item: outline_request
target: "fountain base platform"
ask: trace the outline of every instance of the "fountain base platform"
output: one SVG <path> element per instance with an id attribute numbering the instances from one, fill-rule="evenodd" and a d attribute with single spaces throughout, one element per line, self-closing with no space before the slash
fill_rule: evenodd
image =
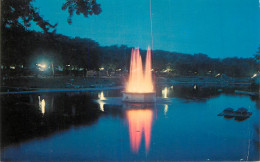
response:
<path id="1" fill-rule="evenodd" d="M 122 92 L 123 94 L 123 98 L 121 99 L 125 102 L 138 103 L 148 103 L 155 102 L 156 100 L 156 92 L 141 93 L 129 92 Z"/>

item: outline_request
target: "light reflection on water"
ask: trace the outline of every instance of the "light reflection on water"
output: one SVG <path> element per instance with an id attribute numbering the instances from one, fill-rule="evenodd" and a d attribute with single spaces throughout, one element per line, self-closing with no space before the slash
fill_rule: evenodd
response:
<path id="1" fill-rule="evenodd" d="M 164 114 L 166 117 L 168 110 L 168 104 L 164 104 Z"/>
<path id="2" fill-rule="evenodd" d="M 97 100 L 99 101 L 97 102 L 99 105 L 100 110 L 103 112 L 104 112 L 104 108 L 105 102 L 101 100 Z"/>
<path id="3" fill-rule="evenodd" d="M 104 91 L 102 91 L 98 93 L 98 96 L 99 100 L 98 98 L 97 102 L 99 105 L 100 110 L 103 112 L 104 112 L 104 107 L 105 103 L 104 100 L 106 100 L 106 99 L 104 95 Z"/>
<path id="4" fill-rule="evenodd" d="M 39 107 L 43 115 L 44 113 L 45 115 L 45 100 L 43 99 L 41 100 L 40 96 L 38 96 L 39 102 Z"/>
<path id="5" fill-rule="evenodd" d="M 134 153 L 138 153 L 140 145 L 142 138 L 143 133 L 144 133 L 145 147 L 146 152 L 148 152 L 150 148 L 151 136 L 151 132 L 153 116 L 153 113 L 151 109 L 128 109 L 130 110 L 126 110 L 126 116 L 129 126 L 129 134 L 131 146 L 131 148 Z"/>
<path id="6" fill-rule="evenodd" d="M 174 88 L 177 91 L 172 94 L 173 88 L 168 87 L 168 94 L 167 99 L 161 99 L 155 104 L 156 109 L 146 105 L 128 105 L 122 104 L 121 98 L 116 96 L 115 94 L 104 92 L 102 99 L 98 98 L 103 93 L 101 92 L 93 94 L 99 105 L 97 108 L 98 112 L 92 107 L 88 108 L 86 103 L 81 103 L 85 98 L 83 94 L 74 96 L 69 94 L 64 96 L 56 95 L 44 95 L 32 97 L 34 101 L 44 115 L 38 115 L 49 123 L 56 124 L 58 135 L 50 135 L 46 137 L 26 142 L 22 142 L 19 146 L 14 145 L 6 148 L 4 154 L 6 159 L 17 160 L 28 160 L 35 156 L 40 157 L 41 160 L 61 160 L 60 155 L 66 155 L 63 160 L 69 159 L 72 160 L 109 160 L 113 161 L 156 160 L 214 160 L 234 160 L 247 159 L 248 151 L 250 152 L 248 159 L 255 160 L 259 155 L 254 141 L 257 140 L 257 133 L 254 127 L 259 121 L 259 101 L 254 101 L 248 96 L 215 93 L 207 91 L 203 91 L 199 88 L 199 94 L 193 90 L 194 86 L 190 86 L 190 91 Z M 236 108 L 243 106 L 249 109 L 253 114 L 250 118 L 244 121 L 240 122 L 234 120 L 222 118 L 216 115 L 228 106 Z M 188 93 L 192 93 L 185 96 L 171 97 L 177 94 L 178 91 Z M 94 121 L 89 124 L 83 122 L 89 118 Z M 61 129 L 61 126 L 67 123 L 67 129 Z M 75 129 L 69 127 L 80 125 L 80 127 Z M 41 130 L 45 128 L 40 121 Z M 46 125 L 47 129 L 54 125 Z M 204 99 L 202 100 L 193 100 L 193 98 Z M 161 98 L 161 92 L 157 95 Z M 25 116 L 33 117 L 33 114 Z M 55 150 L 51 154 L 49 150 Z M 117 92 L 117 96 L 121 94 Z M 40 150 L 37 148 L 45 148 Z M 166 87 L 163 87 L 159 92 Z"/>

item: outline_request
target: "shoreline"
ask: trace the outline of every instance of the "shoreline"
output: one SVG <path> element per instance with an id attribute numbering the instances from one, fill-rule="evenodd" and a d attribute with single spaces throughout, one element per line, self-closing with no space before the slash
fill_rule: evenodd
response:
<path id="1" fill-rule="evenodd" d="M 36 93 L 36 91 L 47 92 L 53 92 L 56 90 L 57 92 L 68 91 L 95 91 L 99 89 L 107 89 L 117 87 L 123 88 L 127 82 L 127 78 L 123 76 L 102 77 L 84 77 L 62 76 L 57 76 L 53 77 L 49 76 L 37 77 L 28 76 L 28 77 L 22 76 L 24 77 L 16 77 L 5 81 L 1 83 L 1 89 L 0 94 L 13 94 L 22 92 L 23 93 L 28 93 L 30 90 L 32 93 Z M 184 86 L 195 86 L 201 88 L 209 88 L 213 87 L 218 88 L 232 88 L 239 91 L 258 93 L 259 85 L 254 85 L 250 82 L 250 78 L 217 78 L 213 77 L 193 76 L 183 76 L 181 77 L 168 78 L 164 77 L 156 77 L 155 82 L 156 86 L 171 86 L 177 85 Z"/>

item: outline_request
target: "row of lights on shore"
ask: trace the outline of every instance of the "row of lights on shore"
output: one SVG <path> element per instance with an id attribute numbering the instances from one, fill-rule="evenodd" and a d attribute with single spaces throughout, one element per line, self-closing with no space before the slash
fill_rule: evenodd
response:
<path id="1" fill-rule="evenodd" d="M 41 71 L 44 71 L 48 68 L 46 64 L 42 63 L 41 64 L 37 64 L 35 65 L 39 67 L 37 68 Z M 252 77 L 251 75 L 251 78 L 254 78 L 258 76 L 258 75 L 256 72 L 255 75 L 254 73 Z M 10 69 L 15 70 L 16 69 L 15 66 L 10 66 Z M 106 69 L 104 67 L 100 67 L 99 70 L 102 71 Z M 169 69 L 165 69 L 167 70 L 163 70 L 163 72 L 168 72 L 172 70 Z M 217 77 L 221 76 L 221 74 L 219 73 L 214 76 Z M 65 66 L 69 67 L 72 65 L 68 64 Z M 123 69 L 116 69 L 116 71 L 120 71 Z M 154 71 L 154 69 L 151 69 L 151 71 Z M 194 72 L 195 74 L 198 72 Z M 210 70 L 209 72 L 211 72 Z M 260 73 L 259 71 L 258 73 Z"/>

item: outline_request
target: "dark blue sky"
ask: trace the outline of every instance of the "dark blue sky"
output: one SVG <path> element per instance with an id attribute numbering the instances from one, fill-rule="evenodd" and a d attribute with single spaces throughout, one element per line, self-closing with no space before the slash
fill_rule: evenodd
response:
<path id="1" fill-rule="evenodd" d="M 197 53 L 203 53 L 207 54 L 211 57 L 217 58 L 230 57 L 252 57 L 256 52 L 260 44 L 260 9 L 258 0 L 151 0 L 152 6 L 153 50 L 158 49 L 192 54 Z M 96 0 L 101 4 L 102 12 L 100 15 L 87 18 L 80 16 L 73 16 L 72 25 L 67 24 L 68 11 L 62 11 L 61 7 L 65 0 L 36 0 L 34 3 L 35 7 L 38 7 L 41 15 L 52 23 L 58 23 L 57 32 L 58 33 L 73 37 L 78 36 L 84 38 L 90 38 L 96 41 L 102 46 L 115 44 L 119 45 L 124 44 L 128 46 L 137 47 L 144 49 L 151 45 L 151 29 L 149 0 Z M 35 25 L 34 29 L 39 30 Z"/>

